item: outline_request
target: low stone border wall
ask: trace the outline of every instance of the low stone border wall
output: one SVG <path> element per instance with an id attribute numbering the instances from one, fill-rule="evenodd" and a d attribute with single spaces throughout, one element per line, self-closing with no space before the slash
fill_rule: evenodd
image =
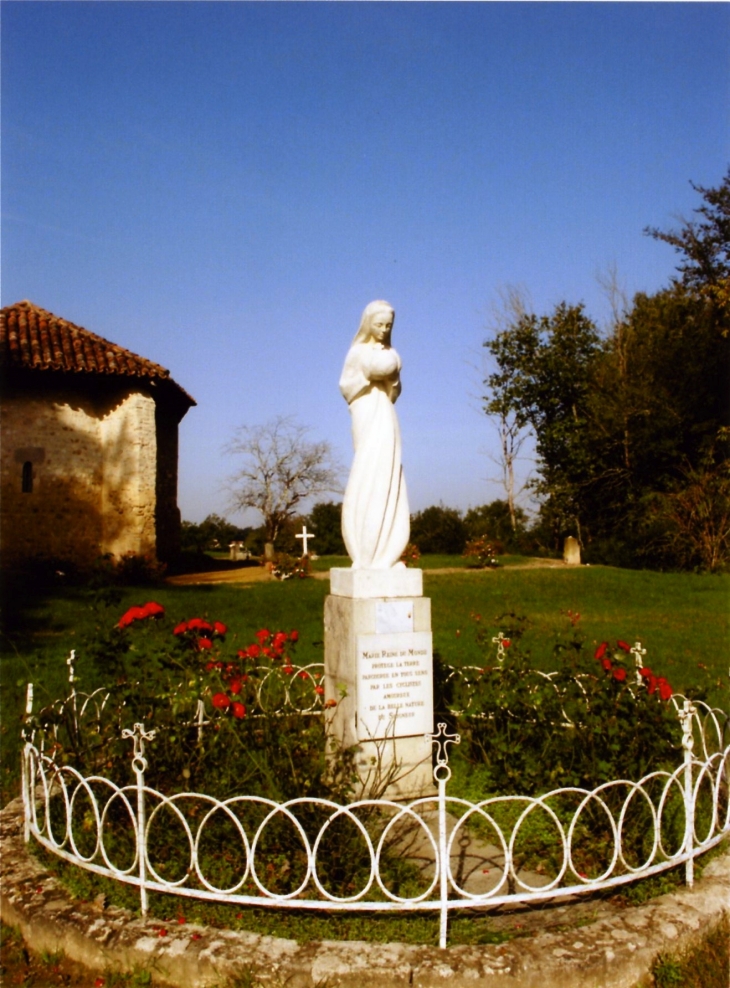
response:
<path id="1" fill-rule="evenodd" d="M 499 945 L 438 947 L 342 941 L 299 942 L 242 932 L 217 930 L 190 924 L 167 926 L 167 936 L 159 936 L 160 920 L 135 918 L 123 909 L 73 901 L 58 882 L 28 853 L 23 838 L 23 800 L 16 799 L 0 812 L 0 911 L 3 921 L 19 929 L 33 950 L 64 951 L 68 957 L 94 969 L 130 970 L 138 966 L 151 971 L 155 980 L 181 988 L 200 988 L 222 982 L 228 977 L 253 968 L 262 982 L 289 988 L 311 988 L 325 984 L 330 988 L 382 988 L 402 985 L 418 988 L 462 988 L 502 986 L 528 988 L 631 988 L 648 972 L 657 953 L 687 949 L 730 910 L 730 851 L 712 860 L 694 887 L 660 897 L 639 906 L 611 911 L 592 924 L 559 932 L 545 932 Z"/>

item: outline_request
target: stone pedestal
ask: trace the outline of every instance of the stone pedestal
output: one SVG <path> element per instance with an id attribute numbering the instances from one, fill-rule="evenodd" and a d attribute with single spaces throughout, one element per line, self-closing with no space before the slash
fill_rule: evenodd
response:
<path id="1" fill-rule="evenodd" d="M 357 763 L 364 794 L 384 795 L 392 799 L 408 799 L 433 793 L 432 744 L 424 739 L 424 733 L 433 731 L 433 686 L 430 600 L 422 596 L 422 571 L 414 569 L 379 571 L 336 569 L 330 570 L 331 594 L 325 600 L 325 698 L 337 701 L 327 729 L 344 747 L 358 746 Z"/>

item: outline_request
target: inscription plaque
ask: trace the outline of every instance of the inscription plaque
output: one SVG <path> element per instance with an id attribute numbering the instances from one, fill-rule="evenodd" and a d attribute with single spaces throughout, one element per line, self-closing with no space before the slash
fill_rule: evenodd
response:
<path id="1" fill-rule="evenodd" d="M 359 740 L 368 740 L 422 735 L 433 731 L 432 635 L 430 631 L 357 635 L 357 728 Z"/>

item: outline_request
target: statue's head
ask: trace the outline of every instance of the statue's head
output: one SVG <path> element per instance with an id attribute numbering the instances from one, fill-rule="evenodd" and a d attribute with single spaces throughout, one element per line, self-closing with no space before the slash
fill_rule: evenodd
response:
<path id="1" fill-rule="evenodd" d="M 394 319 L 394 309 L 389 303 L 383 300 L 377 300 L 368 304 L 363 312 L 359 329 L 352 343 L 361 343 L 373 341 L 389 346 L 392 327 Z"/>

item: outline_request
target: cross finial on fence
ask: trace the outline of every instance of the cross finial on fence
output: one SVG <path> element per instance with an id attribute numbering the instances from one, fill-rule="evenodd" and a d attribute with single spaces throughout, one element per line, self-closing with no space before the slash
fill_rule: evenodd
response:
<path id="1" fill-rule="evenodd" d="M 439 722 L 436 734 L 426 734 L 425 739 L 438 746 L 436 756 L 437 767 L 448 765 L 448 757 L 447 744 L 460 744 L 460 734 L 447 734 L 447 725 L 443 722 Z"/>
<path id="2" fill-rule="evenodd" d="M 135 723 L 133 729 L 123 729 L 122 734 L 122 739 L 132 738 L 134 743 L 133 762 L 133 766 L 136 772 L 144 772 L 147 765 L 144 755 L 144 742 L 151 740 L 155 737 L 155 730 L 145 731 L 144 725 L 140 723 Z"/>
<path id="3" fill-rule="evenodd" d="M 637 685 L 641 685 L 643 681 L 640 672 L 640 670 L 645 666 L 644 657 L 647 653 L 646 649 L 641 647 L 641 643 L 637 641 L 630 650 L 630 654 L 634 655 L 636 672 L 636 681 Z"/>
<path id="4" fill-rule="evenodd" d="M 505 648 L 511 644 L 511 640 L 505 637 L 505 636 L 501 630 L 496 637 L 492 638 L 492 643 L 497 644 L 497 660 L 500 664 L 504 661 L 505 655 Z"/>

